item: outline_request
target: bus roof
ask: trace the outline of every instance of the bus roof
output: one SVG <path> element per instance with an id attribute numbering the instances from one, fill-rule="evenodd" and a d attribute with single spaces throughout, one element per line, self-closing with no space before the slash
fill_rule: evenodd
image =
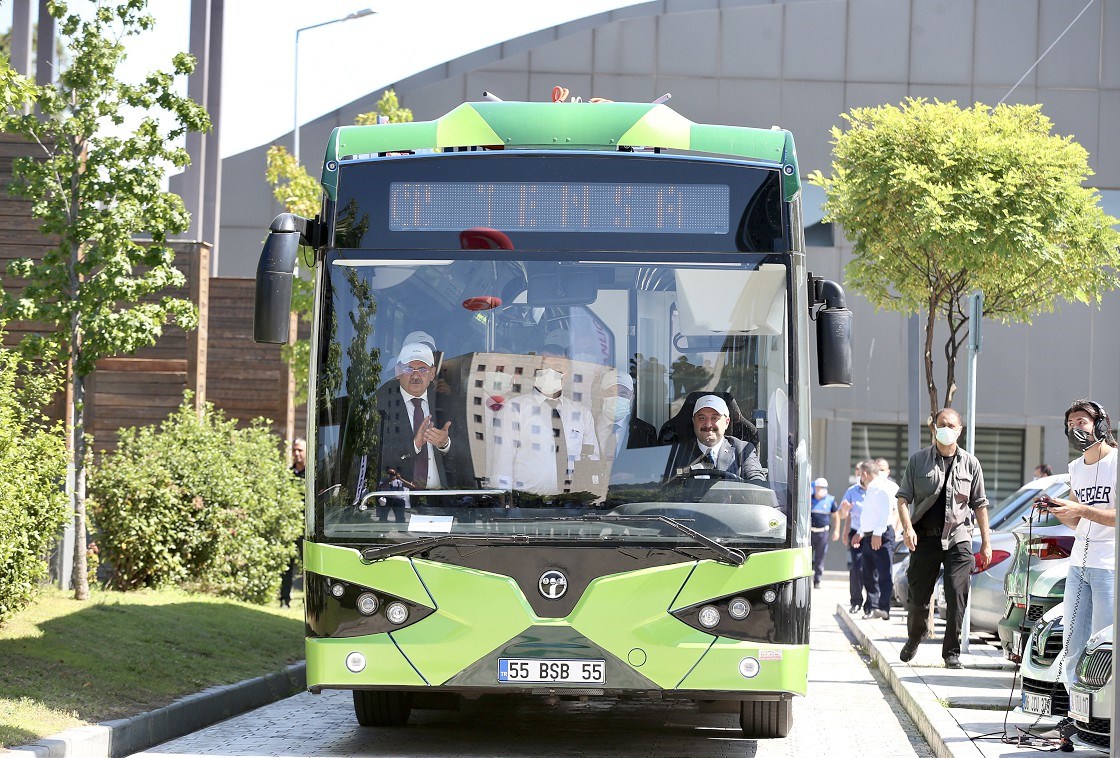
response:
<path id="1" fill-rule="evenodd" d="M 693 123 L 665 105 L 649 103 L 554 103 L 485 101 L 464 103 L 438 119 L 420 122 L 338 127 L 333 130 L 327 147 L 322 185 L 333 198 L 337 188 L 337 161 L 355 157 L 424 149 L 474 147 L 505 147 L 571 150 L 634 147 L 677 149 L 744 159 L 782 169 L 784 199 L 792 200 L 800 190 L 800 180 L 792 134 L 787 130 Z"/>

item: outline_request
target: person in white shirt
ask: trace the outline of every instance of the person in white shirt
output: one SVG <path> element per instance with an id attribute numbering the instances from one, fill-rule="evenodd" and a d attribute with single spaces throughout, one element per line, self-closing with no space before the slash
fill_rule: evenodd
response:
<path id="1" fill-rule="evenodd" d="M 853 538 L 853 545 L 859 544 L 862 555 L 864 586 L 869 595 L 877 593 L 877 607 L 864 614 L 864 618 L 889 619 L 892 593 L 892 582 L 891 569 L 896 535 L 891 522 L 891 505 L 900 487 L 881 472 L 876 461 L 869 460 L 860 463 L 860 480 L 866 491 L 863 500 L 860 521 L 861 534 Z"/>
<path id="2" fill-rule="evenodd" d="M 571 493 L 576 464 L 581 460 L 600 461 L 600 449 L 596 434 L 594 416 L 585 405 L 564 396 L 565 381 L 571 367 L 567 354 L 566 335 L 552 333 L 541 350 L 541 363 L 534 375 L 534 389 L 530 392 L 510 399 L 496 416 L 494 438 L 496 483 L 502 489 L 527 492 L 543 496 L 556 496 Z"/>
<path id="3" fill-rule="evenodd" d="M 1115 596 L 1115 531 L 1117 500 L 1117 451 L 1108 414 L 1101 405 L 1089 400 L 1075 400 L 1065 414 L 1066 432 L 1071 445 L 1082 451 L 1082 456 L 1069 463 L 1071 497 L 1067 499 L 1041 497 L 1037 503 L 1075 531 L 1076 535 L 1070 558 L 1069 574 L 1066 580 L 1062 675 L 1067 682 L 1073 682 L 1076 663 L 1091 635 L 1113 623 Z"/>

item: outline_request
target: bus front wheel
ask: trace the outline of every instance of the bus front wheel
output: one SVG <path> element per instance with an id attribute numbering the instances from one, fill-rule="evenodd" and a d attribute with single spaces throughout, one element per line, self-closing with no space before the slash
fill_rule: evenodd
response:
<path id="1" fill-rule="evenodd" d="M 358 723 L 364 727 L 396 727 L 406 725 L 412 708 L 412 694 L 405 692 L 381 691 L 353 690 L 353 696 L 355 712 Z"/>
<path id="2" fill-rule="evenodd" d="M 741 702 L 740 719 L 740 724 L 745 737 L 758 739 L 767 738 L 783 738 L 787 736 L 792 724 L 792 699 L 783 699 L 775 701 L 745 701 Z"/>

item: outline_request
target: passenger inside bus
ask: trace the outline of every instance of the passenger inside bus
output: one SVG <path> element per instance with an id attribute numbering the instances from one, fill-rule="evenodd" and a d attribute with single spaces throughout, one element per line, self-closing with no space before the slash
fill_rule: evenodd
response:
<path id="1" fill-rule="evenodd" d="M 544 496 L 559 495 L 581 491 L 580 476 L 590 462 L 601 459 L 594 416 L 589 408 L 572 394 L 572 364 L 569 357 L 569 338 L 567 332 L 555 329 L 547 337 L 540 351 L 540 359 L 534 371 L 532 389 L 507 401 L 492 421 L 491 465 L 493 472 L 491 480 L 499 489 L 511 489 Z"/>

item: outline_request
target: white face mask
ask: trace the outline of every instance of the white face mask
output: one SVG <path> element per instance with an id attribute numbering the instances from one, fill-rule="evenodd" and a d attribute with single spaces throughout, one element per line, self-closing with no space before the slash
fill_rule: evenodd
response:
<path id="1" fill-rule="evenodd" d="M 948 427 L 937 427 L 935 433 L 936 440 L 943 445 L 949 446 L 956 442 L 960 433 L 959 429 Z"/>
<path id="2" fill-rule="evenodd" d="M 605 417 L 611 421 L 616 422 L 621 421 L 629 415 L 630 409 L 630 400 L 626 398 L 616 396 L 604 398 L 603 403 L 603 412 Z"/>
<path id="3" fill-rule="evenodd" d="M 551 368 L 537 370 L 534 382 L 535 388 L 545 395 L 551 396 L 561 391 L 563 383 L 564 374 Z"/>

